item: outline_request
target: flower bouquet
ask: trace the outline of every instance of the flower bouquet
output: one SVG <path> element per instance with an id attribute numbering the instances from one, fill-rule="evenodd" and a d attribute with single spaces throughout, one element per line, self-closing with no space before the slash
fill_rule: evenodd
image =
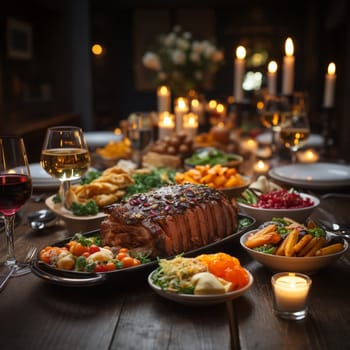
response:
<path id="1" fill-rule="evenodd" d="M 171 33 L 159 35 L 155 47 L 144 54 L 142 59 L 143 65 L 147 68 L 156 72 L 155 85 L 168 85 L 174 94 L 178 96 L 184 95 L 190 90 L 205 89 L 206 85 L 224 61 L 224 56 L 223 51 L 219 50 L 213 43 L 208 40 L 199 41 L 194 40 L 190 32 L 183 32 L 180 26 L 175 26 Z"/>

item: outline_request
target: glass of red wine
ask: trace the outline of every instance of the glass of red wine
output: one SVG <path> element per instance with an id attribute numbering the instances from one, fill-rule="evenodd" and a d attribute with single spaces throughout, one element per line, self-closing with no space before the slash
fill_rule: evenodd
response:
<path id="1" fill-rule="evenodd" d="M 26 151 L 23 138 L 14 136 L 0 136 L 0 212 L 4 221 L 7 240 L 8 254 L 5 264 L 9 269 L 13 269 L 12 276 L 19 276 L 24 274 L 30 272 L 29 267 L 18 262 L 15 256 L 14 243 L 14 226 L 16 214 L 29 199 L 32 192 L 32 183 Z"/>

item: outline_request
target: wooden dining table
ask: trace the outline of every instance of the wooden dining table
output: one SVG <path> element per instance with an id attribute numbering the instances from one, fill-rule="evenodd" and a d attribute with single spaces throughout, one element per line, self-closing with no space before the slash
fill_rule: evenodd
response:
<path id="1" fill-rule="evenodd" d="M 253 275 L 254 283 L 246 293 L 234 300 L 217 304 L 199 306 L 179 304 L 155 294 L 146 281 L 149 270 L 135 278 L 125 274 L 125 278 L 92 286 L 74 287 L 50 283 L 32 273 L 19 277 L 10 278 L 5 288 L 0 294 L 0 349 L 46 350 L 85 349 L 97 350 L 122 349 L 148 350 L 163 349 L 173 350 L 198 349 L 218 350 L 233 349 L 343 349 L 350 349 L 349 333 L 350 297 L 349 293 L 350 255 L 349 251 L 333 264 L 311 275 L 312 284 L 308 302 L 308 314 L 305 319 L 297 321 L 282 319 L 274 314 L 271 277 L 274 273 L 248 256 L 237 239 L 230 242 L 225 249 L 240 260 L 241 264 Z M 18 259 L 22 260 L 31 245 L 40 248 L 66 238 L 72 235 L 60 221 L 54 226 L 41 231 L 32 231 L 27 222 L 27 214 L 45 207 L 45 203 L 30 200 L 20 212 L 20 220 L 15 231 L 15 249 Z M 333 198 L 331 204 L 328 199 L 320 202 L 332 209 L 332 214 L 346 219 L 349 205 L 344 204 L 344 199 Z M 3 262 L 6 256 L 6 234 L 0 233 L 0 256 Z"/>

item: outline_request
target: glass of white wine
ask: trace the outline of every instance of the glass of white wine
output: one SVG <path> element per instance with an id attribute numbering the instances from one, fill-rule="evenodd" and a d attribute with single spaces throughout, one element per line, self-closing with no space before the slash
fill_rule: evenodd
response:
<path id="1" fill-rule="evenodd" d="M 74 126 L 57 126 L 48 128 L 45 137 L 41 153 L 41 158 L 40 162 L 43 169 L 51 176 L 60 180 L 61 184 L 61 189 L 60 193 L 62 206 L 67 207 L 66 202 L 66 194 L 70 187 L 71 181 L 79 179 L 86 173 L 90 166 L 91 160 L 87 144 L 84 137 L 82 129 Z"/>
<path id="2" fill-rule="evenodd" d="M 310 125 L 308 115 L 306 102 L 305 97 L 299 94 L 296 94 L 294 100 L 292 112 L 290 116 L 286 120 L 281 129 L 280 134 L 280 139 L 283 145 L 291 151 L 291 157 L 292 163 L 297 163 L 297 151 L 306 144 L 310 135 Z"/>
<path id="3" fill-rule="evenodd" d="M 272 155 L 274 159 L 277 155 L 277 143 L 276 134 L 280 131 L 283 124 L 286 120 L 288 116 L 291 112 L 291 108 L 289 100 L 286 96 L 267 95 L 264 101 L 264 106 L 261 111 L 261 121 L 263 125 L 271 130 L 271 141 Z"/>
<path id="4" fill-rule="evenodd" d="M 142 164 L 142 158 L 143 154 L 146 149 L 153 141 L 153 132 L 154 124 L 153 119 L 151 114 L 142 112 L 137 112 L 130 115 L 128 119 L 128 136 L 130 140 L 133 152 L 133 157 L 139 168 Z"/>

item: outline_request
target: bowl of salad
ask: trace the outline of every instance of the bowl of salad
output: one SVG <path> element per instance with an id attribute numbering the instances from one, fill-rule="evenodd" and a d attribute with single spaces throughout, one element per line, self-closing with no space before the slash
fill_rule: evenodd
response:
<path id="1" fill-rule="evenodd" d="M 192 168 L 198 165 L 208 165 L 213 166 L 219 164 L 224 166 L 233 167 L 238 167 L 243 161 L 243 157 L 237 154 L 229 153 L 220 150 L 212 147 L 207 147 L 199 149 L 195 152 L 194 152 L 192 156 L 184 160 L 184 164 L 186 168 Z"/>
<path id="2" fill-rule="evenodd" d="M 304 222 L 320 204 L 320 200 L 315 196 L 305 193 L 299 192 L 292 188 L 290 189 L 285 189 L 270 183 L 264 187 L 260 187 L 255 183 L 253 183 L 236 198 L 240 212 L 256 218 L 257 223 L 262 223 L 270 220 L 276 217 L 288 217 L 298 222 Z"/>
<path id="3" fill-rule="evenodd" d="M 348 242 L 343 238 L 336 238 L 332 237 L 323 229 L 310 220 L 306 225 L 295 221 L 289 218 L 283 218 L 279 217 L 261 224 L 257 229 L 249 231 L 243 234 L 240 239 L 240 244 L 253 259 L 273 271 L 287 271 L 311 274 L 331 264 L 341 257 L 347 250 L 349 246 Z"/>

